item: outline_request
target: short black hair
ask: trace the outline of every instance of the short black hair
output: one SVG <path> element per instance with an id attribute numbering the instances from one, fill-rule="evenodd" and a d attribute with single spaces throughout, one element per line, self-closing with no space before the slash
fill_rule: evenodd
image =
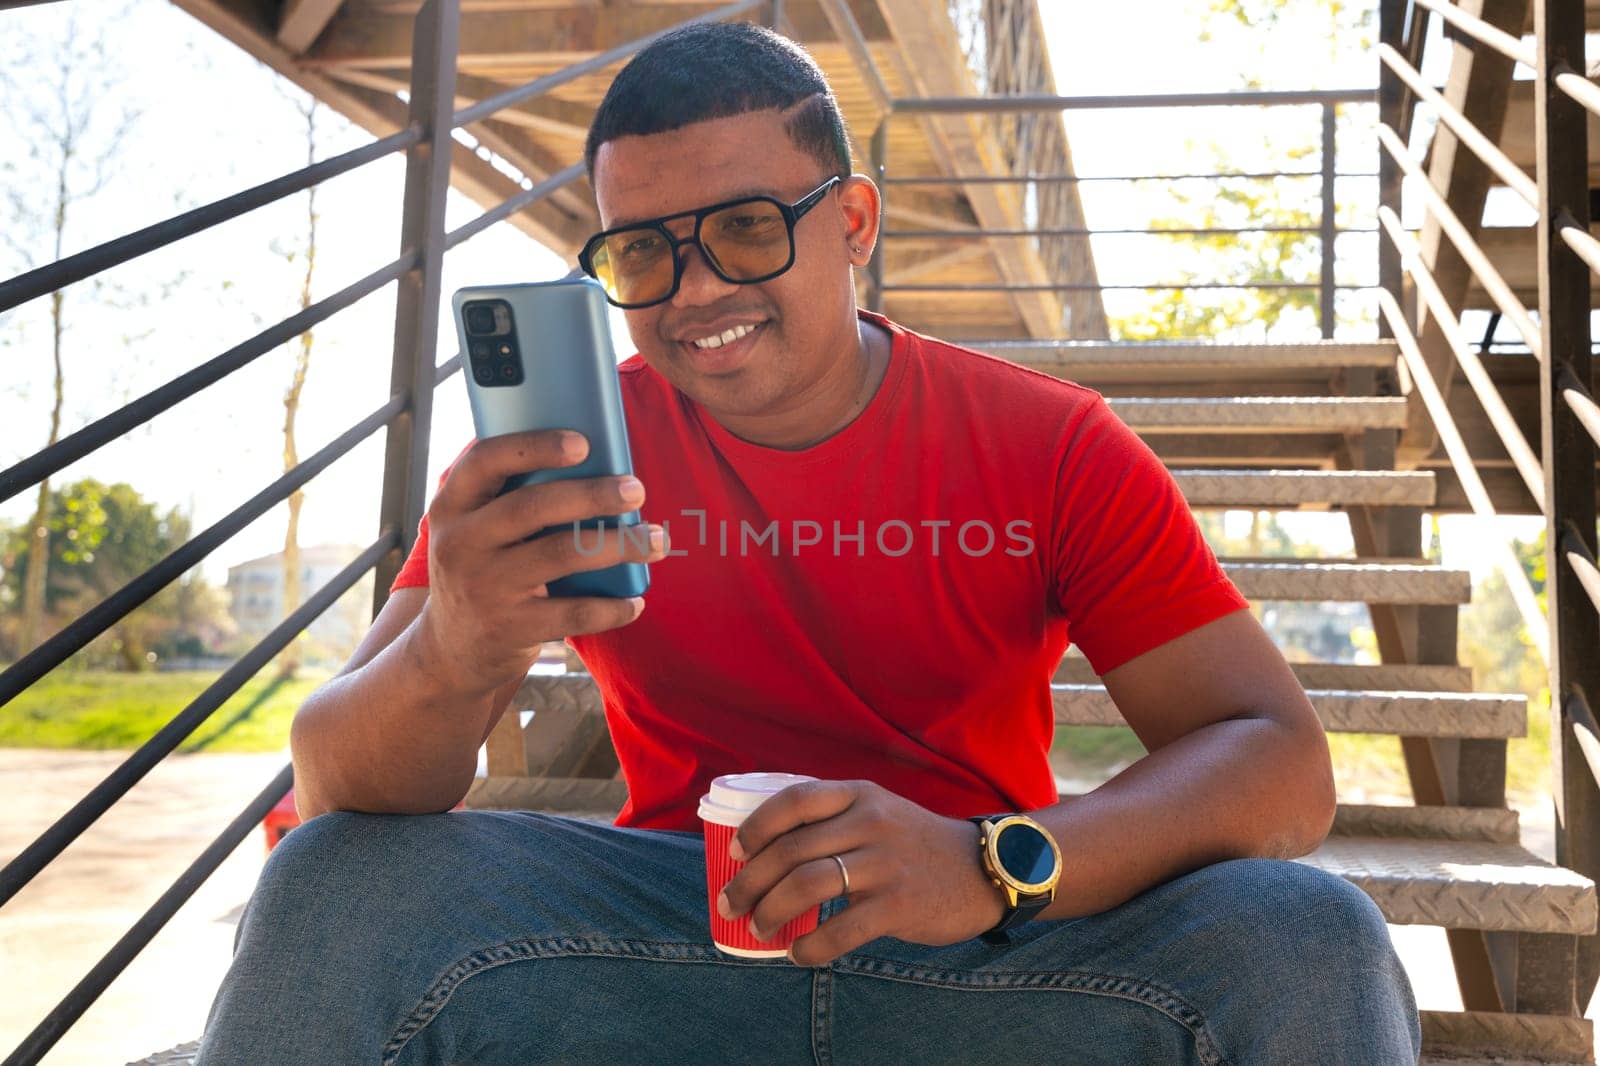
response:
<path id="1" fill-rule="evenodd" d="M 851 156 L 843 119 L 836 99 L 816 61 L 798 45 L 771 30 L 750 23 L 711 23 L 695 24 L 669 32 L 642 50 L 617 74 L 598 109 L 587 136 L 585 159 L 591 179 L 599 146 L 618 137 L 666 132 L 694 123 L 768 109 L 793 110 L 786 123 L 793 143 L 817 159 L 829 175 L 850 176 Z"/>

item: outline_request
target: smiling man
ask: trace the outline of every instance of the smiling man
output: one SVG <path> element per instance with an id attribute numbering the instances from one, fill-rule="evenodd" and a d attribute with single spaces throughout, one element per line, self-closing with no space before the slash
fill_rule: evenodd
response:
<path id="1" fill-rule="evenodd" d="M 1324 839 L 1335 804 L 1327 746 L 1313 707 L 1202 539 L 1170 475 L 1093 391 L 922 336 L 856 308 L 853 278 L 878 240 L 879 191 L 853 173 L 836 100 L 804 51 L 756 26 L 707 24 L 664 36 L 620 72 L 594 120 L 587 155 L 603 226 L 580 258 L 625 313 L 639 354 L 620 368 L 638 478 L 565 481 L 496 494 L 508 475 L 580 461 L 585 442 L 561 431 L 479 441 L 448 472 L 390 598 L 346 670 L 307 701 L 293 724 L 300 826 L 273 853 L 241 924 L 234 963 L 210 1014 L 201 1063 L 754 1062 L 1408 1063 L 1419 1054 L 1416 1007 L 1376 906 L 1346 882 L 1291 861 Z M 630 796 L 614 828 L 527 812 L 449 812 L 471 784 L 476 750 L 509 706 L 542 641 L 568 637 L 598 683 Z M 763 938 L 819 903 L 825 920 L 781 961 L 733 958 L 710 944 L 696 803 L 714 776 L 756 769 L 824 778 L 780 792 L 742 826 L 731 849 L 748 862 L 716 904 Z M 1081 648 L 1150 754 L 1089 795 L 1060 802 L 1047 758 L 1054 726 L 1050 676 L 1070 640 Z M 649 602 L 550 598 L 547 581 L 628 559 L 654 562 Z M 643 504 L 657 536 L 580 552 L 571 539 L 529 532 Z"/>

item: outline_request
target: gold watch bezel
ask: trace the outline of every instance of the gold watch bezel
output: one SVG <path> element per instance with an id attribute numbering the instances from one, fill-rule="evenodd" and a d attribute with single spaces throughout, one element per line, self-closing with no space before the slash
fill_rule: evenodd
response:
<path id="1" fill-rule="evenodd" d="M 986 872 L 992 881 L 1006 892 L 1009 906 L 1016 907 L 1020 896 L 1036 897 L 1047 893 L 1052 900 L 1062 872 L 1062 855 L 1059 847 L 1047 828 L 1025 815 L 1009 815 L 983 824 L 984 833 L 980 846 Z M 1009 873 L 999 861 L 997 848 L 998 838 L 1004 828 L 1013 824 L 1026 825 L 1040 832 L 1050 845 L 1055 858 L 1055 870 L 1045 881 L 1034 883 L 1022 881 Z"/>

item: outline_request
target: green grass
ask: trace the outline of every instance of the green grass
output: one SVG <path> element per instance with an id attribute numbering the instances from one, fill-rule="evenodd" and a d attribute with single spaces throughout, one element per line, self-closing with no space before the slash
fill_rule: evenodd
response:
<path id="1" fill-rule="evenodd" d="M 130 673 L 67 670 L 45 677 L 10 703 L 0 715 L 0 746 L 89 750 L 132 749 L 145 742 L 220 675 L 206 672 Z M 328 676 L 308 673 L 290 682 L 278 682 L 270 665 L 215 711 L 177 750 L 185 752 L 275 752 L 287 747 L 292 716 L 304 698 Z"/>

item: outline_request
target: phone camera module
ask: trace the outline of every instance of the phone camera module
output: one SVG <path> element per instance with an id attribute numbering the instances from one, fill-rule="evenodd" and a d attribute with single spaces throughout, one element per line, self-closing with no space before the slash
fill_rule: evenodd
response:
<path id="1" fill-rule="evenodd" d="M 483 304 L 468 306 L 465 312 L 465 318 L 468 334 L 485 335 L 494 334 L 496 325 L 494 310 L 491 306 Z"/>

